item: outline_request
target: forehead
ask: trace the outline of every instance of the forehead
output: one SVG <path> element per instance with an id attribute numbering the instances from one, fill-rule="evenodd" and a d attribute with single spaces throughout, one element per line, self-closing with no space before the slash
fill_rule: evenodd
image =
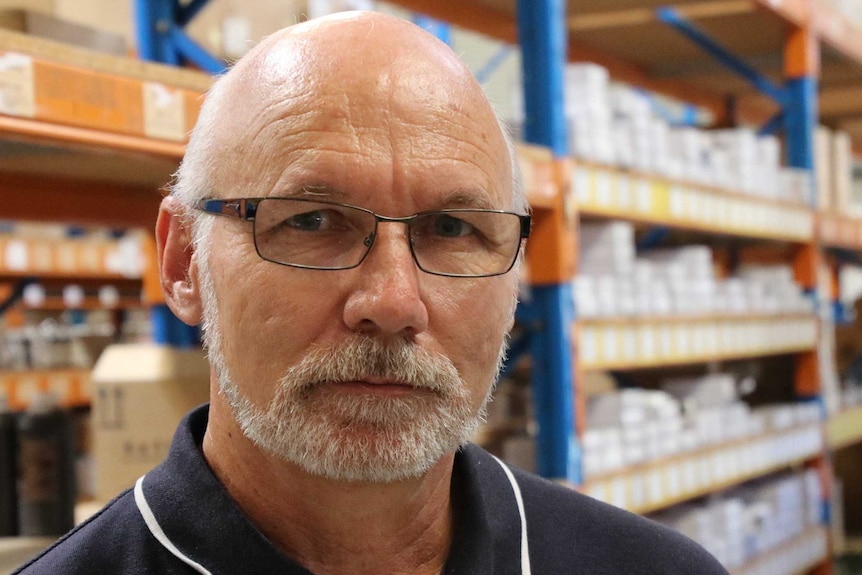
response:
<path id="1" fill-rule="evenodd" d="M 256 187 L 257 195 L 279 194 L 296 185 L 310 184 L 341 188 L 385 190 L 395 195 L 451 195 L 453 190 L 482 190 L 498 208 L 511 206 L 511 170 L 507 148 L 495 116 L 475 82 L 450 63 L 406 56 L 365 63 L 359 70 L 351 58 L 339 53 L 324 58 L 317 53 L 299 73 L 281 57 L 265 58 L 256 74 L 262 81 L 253 83 L 254 97 L 238 100 L 243 109 L 234 115 L 242 118 L 234 132 L 232 156 L 238 158 L 231 178 Z"/>

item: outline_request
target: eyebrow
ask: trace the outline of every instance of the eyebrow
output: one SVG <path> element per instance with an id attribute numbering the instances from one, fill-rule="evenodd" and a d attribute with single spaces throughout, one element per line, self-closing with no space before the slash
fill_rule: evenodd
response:
<path id="1" fill-rule="evenodd" d="M 493 204 L 485 191 L 478 189 L 457 188 L 442 196 L 439 200 L 434 202 L 434 209 L 450 209 L 465 208 L 494 210 L 501 209 Z M 315 199 L 345 203 L 351 203 L 352 199 L 351 195 L 337 188 L 324 184 L 306 184 L 287 192 L 284 196 L 279 195 L 274 197 Z"/>
<path id="2" fill-rule="evenodd" d="M 450 192 L 443 197 L 440 205 L 447 208 L 466 208 L 487 209 L 491 210 L 496 209 L 500 209 L 492 204 L 488 195 L 484 190 L 459 188 Z"/>
<path id="3" fill-rule="evenodd" d="M 291 198 L 302 198 L 317 199 L 343 202 L 350 199 L 349 195 L 343 191 L 325 184 L 306 184 L 295 189 L 280 197 Z"/>

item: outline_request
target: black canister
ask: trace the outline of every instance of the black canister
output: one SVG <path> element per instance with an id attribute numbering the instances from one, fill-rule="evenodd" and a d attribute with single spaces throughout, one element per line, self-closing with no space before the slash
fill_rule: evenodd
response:
<path id="1" fill-rule="evenodd" d="M 18 534 L 17 493 L 17 456 L 16 433 L 16 418 L 14 413 L 7 409 L 5 405 L 0 405 L 0 537 L 10 537 Z"/>
<path id="2" fill-rule="evenodd" d="M 59 408 L 55 399 L 50 394 L 40 394 L 33 401 L 30 409 L 18 416 L 17 425 L 18 463 L 18 516 L 19 534 L 23 536 L 60 536 L 74 527 L 74 509 L 76 497 L 74 454 L 74 428 L 71 413 Z"/>

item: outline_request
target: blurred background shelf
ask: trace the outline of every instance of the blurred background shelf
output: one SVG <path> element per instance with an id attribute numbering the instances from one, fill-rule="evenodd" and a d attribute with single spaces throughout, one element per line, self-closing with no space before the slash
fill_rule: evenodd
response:
<path id="1" fill-rule="evenodd" d="M 862 442 L 862 406 L 845 409 L 829 417 L 826 423 L 826 434 L 827 442 L 831 449 L 835 450 L 855 445 Z"/>
<path id="2" fill-rule="evenodd" d="M 588 479 L 580 489 L 589 495 L 636 513 L 649 513 L 710 494 L 720 492 L 754 479 L 785 469 L 800 465 L 818 456 L 822 449 L 822 434 L 818 426 L 809 425 L 800 429 L 765 434 L 698 449 L 696 453 L 685 454 L 643 464 L 631 469 L 624 469 Z"/>

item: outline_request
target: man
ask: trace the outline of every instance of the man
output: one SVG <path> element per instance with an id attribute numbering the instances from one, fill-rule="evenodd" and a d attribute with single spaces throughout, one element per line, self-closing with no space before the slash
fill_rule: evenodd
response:
<path id="1" fill-rule="evenodd" d="M 192 412 L 180 426 L 167 460 L 96 516 L 24 569 L 21 573 L 301 573 L 355 575 L 637 573 L 704 575 L 726 573 L 706 552 L 674 532 L 506 466 L 475 446 L 463 447 L 476 428 L 499 369 L 516 304 L 518 258 L 529 229 L 524 193 L 516 184 L 510 146 L 473 76 L 446 46 L 409 23 L 375 13 L 352 13 L 299 24 L 265 40 L 215 84 L 203 107 L 171 197 L 164 199 L 157 227 L 161 277 L 168 305 L 183 322 L 202 323 L 212 368 L 211 404 Z"/>

